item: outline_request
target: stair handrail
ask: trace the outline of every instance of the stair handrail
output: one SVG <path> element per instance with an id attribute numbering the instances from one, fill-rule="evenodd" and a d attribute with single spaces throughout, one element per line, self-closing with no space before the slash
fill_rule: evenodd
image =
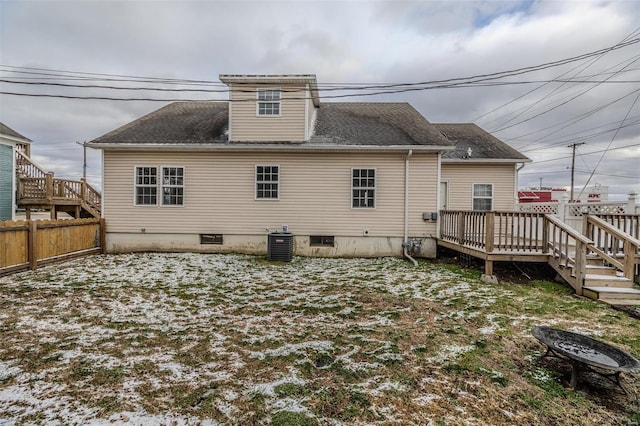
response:
<path id="1" fill-rule="evenodd" d="M 18 170 L 24 174 L 28 177 L 43 178 L 47 175 L 47 172 L 38 164 L 28 156 L 24 153 L 18 150 L 15 150 L 16 156 L 16 162 Z"/>
<path id="2" fill-rule="evenodd" d="M 81 200 L 82 206 L 95 217 L 100 217 L 100 206 L 101 194 L 85 181 L 87 180 L 81 177 L 80 181 L 63 179 L 55 179 L 57 185 L 61 185 L 62 192 L 58 195 L 68 198 Z"/>
<path id="3" fill-rule="evenodd" d="M 640 258 L 637 254 L 640 249 L 640 240 L 628 234 L 598 217 L 588 214 L 585 218 L 585 231 L 586 235 L 593 235 L 597 230 L 601 230 L 607 234 L 603 235 L 605 240 L 612 239 L 613 244 L 609 244 L 610 249 L 616 249 L 616 252 L 607 252 L 595 242 L 589 249 L 623 272 L 624 277 L 633 280 L 635 273 L 635 265 L 640 263 Z M 619 243 L 622 243 L 622 247 L 623 261 L 621 262 L 616 256 L 619 252 Z M 598 234 L 594 240 L 600 239 Z"/>
<path id="4" fill-rule="evenodd" d="M 581 295 L 586 275 L 586 266 L 587 250 L 593 246 L 593 241 L 554 216 L 547 214 L 545 218 L 546 223 L 545 228 L 549 228 L 550 224 L 552 229 L 546 229 L 545 243 L 547 247 L 544 249 L 550 249 L 550 257 L 559 258 L 558 264 L 565 268 L 573 267 L 573 275 L 575 278 L 575 284 L 573 286 L 577 294 Z M 570 245 L 569 238 L 572 238 L 575 242 L 575 258 L 571 258 L 568 249 Z M 554 228 L 559 229 L 559 235 L 554 232 Z"/>
<path id="5" fill-rule="evenodd" d="M 82 191 L 83 195 L 82 199 L 84 204 L 85 209 L 90 210 L 92 214 L 96 217 L 100 217 L 101 213 L 101 194 L 86 181 L 83 177 L 81 180 L 83 187 Z"/>

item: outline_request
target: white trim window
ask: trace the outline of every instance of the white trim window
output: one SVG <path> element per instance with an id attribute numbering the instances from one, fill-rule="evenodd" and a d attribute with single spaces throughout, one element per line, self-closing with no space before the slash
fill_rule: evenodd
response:
<path id="1" fill-rule="evenodd" d="M 162 205 L 169 206 L 180 206 L 184 205 L 184 167 L 162 167 Z"/>
<path id="2" fill-rule="evenodd" d="M 255 178 L 256 187 L 255 198 L 258 200 L 275 200 L 279 199 L 279 165 L 256 165 Z"/>
<path id="3" fill-rule="evenodd" d="M 270 88 L 268 89 L 257 89 L 257 116 L 280 116 L 281 88 Z"/>
<path id="4" fill-rule="evenodd" d="M 141 206 L 148 205 L 157 205 L 157 167 L 149 167 L 143 166 L 135 168 L 135 205 Z"/>
<path id="5" fill-rule="evenodd" d="M 184 167 L 166 166 L 159 167 L 155 166 L 135 166 L 135 194 L 134 205 L 139 206 L 156 206 L 160 204 L 163 206 L 184 206 Z M 161 174 L 159 178 L 159 169 Z"/>
<path id="6" fill-rule="evenodd" d="M 352 169 L 352 208 L 375 208 L 376 176 L 376 169 Z"/>
<path id="7" fill-rule="evenodd" d="M 473 184 L 473 211 L 489 211 L 493 209 L 493 184 L 488 184 Z"/>

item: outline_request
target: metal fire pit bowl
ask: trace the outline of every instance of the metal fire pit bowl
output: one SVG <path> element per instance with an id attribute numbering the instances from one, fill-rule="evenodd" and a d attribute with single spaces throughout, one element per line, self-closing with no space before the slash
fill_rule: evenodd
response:
<path id="1" fill-rule="evenodd" d="M 540 359 L 550 355 L 570 362 L 572 366 L 571 387 L 575 389 L 577 382 L 577 375 L 580 370 L 591 371 L 609 379 L 628 394 L 627 390 L 621 385 L 619 377 L 622 372 L 633 373 L 640 373 L 640 361 L 629 354 L 609 344 L 578 333 L 548 327 L 538 326 L 532 329 L 532 333 L 535 338 L 547 346 L 547 351 Z"/>

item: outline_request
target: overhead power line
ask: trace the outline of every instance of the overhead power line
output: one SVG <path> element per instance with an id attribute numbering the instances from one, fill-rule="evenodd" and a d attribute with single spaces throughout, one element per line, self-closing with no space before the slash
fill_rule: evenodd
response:
<path id="1" fill-rule="evenodd" d="M 509 70 L 471 76 L 429 81 L 385 84 L 365 84 L 355 85 L 347 84 L 318 86 L 323 92 L 332 91 L 355 92 L 339 95 L 325 95 L 321 98 L 340 98 L 360 96 L 368 96 L 426 90 L 440 88 L 464 87 L 506 78 L 512 76 L 520 75 L 559 66 L 593 57 L 609 51 L 620 49 L 640 43 L 640 38 L 635 38 L 607 48 L 568 58 L 536 65 Z M 0 67 L 10 68 L 10 72 L 18 72 L 22 69 L 30 70 L 25 72 L 45 72 L 50 76 L 70 77 L 74 75 L 85 77 L 112 77 L 123 78 L 123 80 L 134 78 L 136 83 L 142 80 L 149 82 L 178 84 L 183 83 L 214 84 L 210 81 L 147 77 L 115 75 L 111 74 L 89 73 L 82 73 L 67 71 L 27 68 L 5 65 L 0 65 Z M 124 98 L 109 96 L 94 96 L 58 95 L 47 93 L 23 93 L 5 90 L 0 93 L 7 95 L 24 96 L 53 97 L 72 99 L 118 100 L 129 101 L 154 101 L 169 102 L 181 99 L 162 99 L 135 97 Z M 367 91 L 365 94 L 357 92 Z M 186 91 L 190 89 L 182 89 Z"/>
<path id="2" fill-rule="evenodd" d="M 526 93 L 517 97 L 506 103 L 488 112 L 473 120 L 475 122 L 486 116 L 495 112 L 528 95 L 544 87 L 546 84 L 545 84 L 533 89 Z M 612 50 L 604 50 L 601 54 L 596 56 L 591 62 L 585 65 L 579 65 L 561 74 L 557 78 L 562 77 L 579 68 L 582 67 L 582 70 L 577 73 L 576 75 L 592 66 L 594 64 Z M 621 40 L 618 44 L 628 41 L 637 35 L 640 31 L 640 26 L 639 26 Z M 540 99 L 542 100 L 551 95 L 553 92 Z M 498 121 L 495 118 L 492 122 Z M 503 126 L 509 122 L 501 124 Z M 512 118 L 513 119 L 517 118 L 517 116 Z M 554 92 L 558 90 L 559 89 L 555 89 Z"/>
<path id="3" fill-rule="evenodd" d="M 603 152 L 595 167 L 593 172 L 587 180 L 585 187 L 589 184 L 595 172 L 598 168 L 608 151 L 613 142 L 617 136 L 621 126 L 622 126 L 628 117 L 638 101 L 640 97 L 640 93 L 639 92 L 632 104 L 629 108 L 625 116 L 620 125 L 612 137 L 608 145 L 607 144 L 607 149 Z M 583 188 L 579 196 L 581 196 L 585 189 Z"/>
<path id="4" fill-rule="evenodd" d="M 608 152 L 618 150 L 640 146 L 640 142 L 636 144 L 633 144 L 620 147 L 604 149 L 585 153 L 577 154 L 579 156 L 585 156 L 604 152 Z M 545 160 L 536 161 L 529 164 L 537 164 L 550 162 L 562 160 L 572 158 L 572 156 L 562 156 L 564 157 L 559 157 L 551 159 Z"/>

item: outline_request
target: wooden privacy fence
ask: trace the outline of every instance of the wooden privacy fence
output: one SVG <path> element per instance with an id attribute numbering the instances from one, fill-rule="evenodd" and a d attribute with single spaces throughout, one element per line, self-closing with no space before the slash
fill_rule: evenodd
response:
<path id="1" fill-rule="evenodd" d="M 105 248 L 105 219 L 75 219 L 73 220 L 36 220 L 14 221 L 0 221 L 0 275 L 28 269 L 35 269 L 46 264 L 86 255 L 103 253 Z"/>

